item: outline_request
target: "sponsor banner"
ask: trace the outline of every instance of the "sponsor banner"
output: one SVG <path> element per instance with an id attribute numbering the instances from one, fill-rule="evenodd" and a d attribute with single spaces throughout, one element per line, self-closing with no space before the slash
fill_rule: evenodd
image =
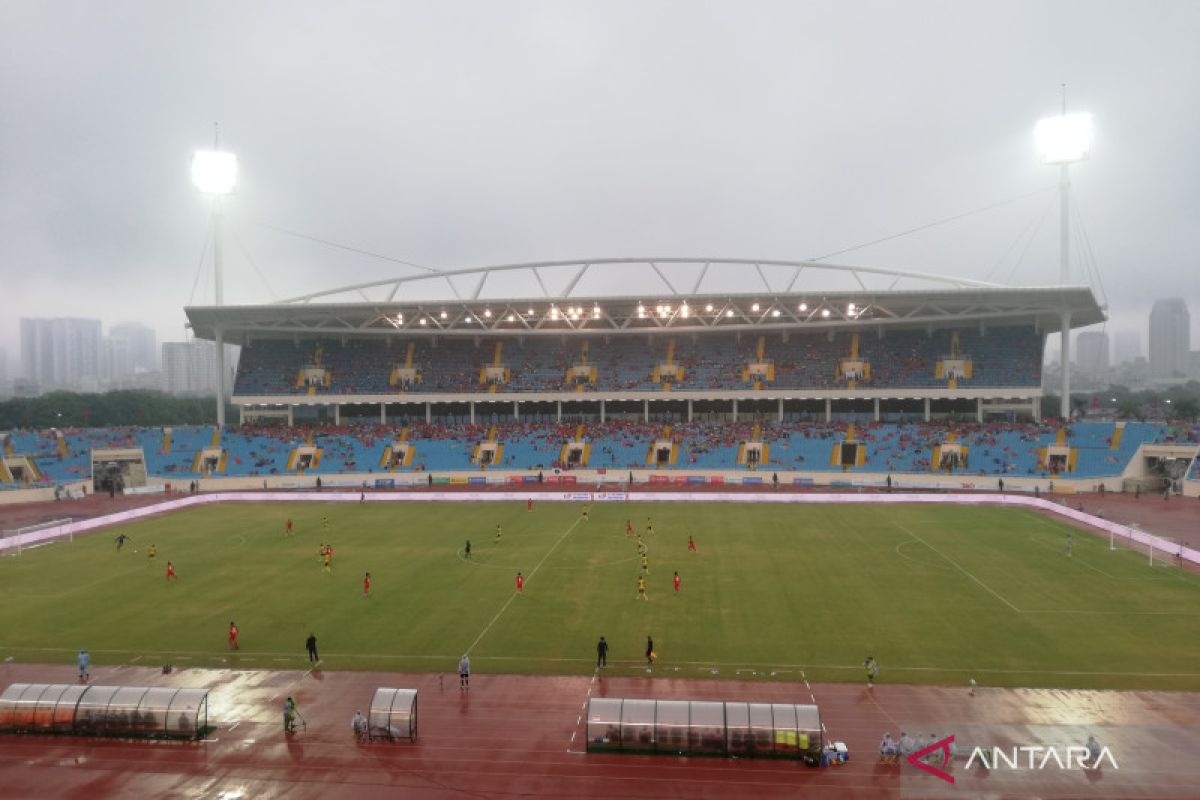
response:
<path id="1" fill-rule="evenodd" d="M 649 476 L 648 482 L 652 484 L 665 484 L 670 483 L 672 477 L 665 475 L 654 474 Z"/>
<path id="2" fill-rule="evenodd" d="M 521 477 L 520 482 L 527 484 L 535 484 L 539 482 L 537 476 L 530 475 L 526 475 Z"/>
<path id="3" fill-rule="evenodd" d="M 448 477 L 434 477 L 432 483 L 434 485 L 447 485 L 451 483 L 451 479 Z"/>
<path id="4" fill-rule="evenodd" d="M 724 476 L 716 475 L 708 477 L 708 483 L 713 484 L 723 485 L 725 482 Z"/>
<path id="5" fill-rule="evenodd" d="M 465 485 L 468 483 L 469 477 L 465 476 L 456 475 L 449 478 L 449 483 L 453 485 Z"/>
<path id="6" fill-rule="evenodd" d="M 704 476 L 688 476 L 686 482 L 686 483 L 691 484 L 704 484 L 705 480 Z"/>
<path id="7" fill-rule="evenodd" d="M 592 499 L 592 493 L 588 492 L 572 492 L 565 495 L 566 499 L 570 501 L 577 501 L 590 502 Z"/>
<path id="8" fill-rule="evenodd" d="M 607 473 L 607 469 L 603 467 L 601 467 L 596 469 L 596 473 L 599 475 L 606 475 Z"/>
<path id="9" fill-rule="evenodd" d="M 556 484 L 573 485 L 577 483 L 577 476 L 571 475 L 554 475 L 546 478 L 546 483 Z"/>
<path id="10" fill-rule="evenodd" d="M 510 484 L 520 484 L 526 481 L 528 476 L 512 475 L 506 477 L 506 482 Z"/>
<path id="11" fill-rule="evenodd" d="M 813 478 L 807 478 L 799 477 L 793 479 L 793 485 L 797 486 L 810 487 L 815 485 Z"/>
<path id="12" fill-rule="evenodd" d="M 679 475 L 674 477 L 673 482 L 676 484 L 687 484 L 688 480 L 687 476 Z"/>
<path id="13" fill-rule="evenodd" d="M 375 488 L 394 488 L 396 484 L 395 479 L 385 479 L 377 478 L 374 482 Z"/>
<path id="14" fill-rule="evenodd" d="M 467 482 L 470 485 L 486 485 L 489 479 L 485 476 L 481 476 L 479 477 L 468 477 Z"/>
<path id="15" fill-rule="evenodd" d="M 829 485 L 834 488 L 852 488 L 854 484 L 850 481 L 842 480 L 834 480 L 836 481 L 831 481 Z"/>
<path id="16" fill-rule="evenodd" d="M 165 489 L 162 485 L 147 485 L 145 486 L 127 488 L 123 490 L 123 494 L 128 495 L 148 495 L 164 493 Z"/>
<path id="17" fill-rule="evenodd" d="M 740 481 L 744 485 L 761 485 L 764 479 L 760 476 L 743 476 Z"/>
<path id="18" fill-rule="evenodd" d="M 600 502 L 618 502 L 627 500 L 627 492 L 608 492 L 602 491 L 593 493 L 593 500 Z"/>

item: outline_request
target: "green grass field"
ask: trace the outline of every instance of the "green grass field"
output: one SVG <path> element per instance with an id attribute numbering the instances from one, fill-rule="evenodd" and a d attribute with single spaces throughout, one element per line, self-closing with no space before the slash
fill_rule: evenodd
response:
<path id="1" fill-rule="evenodd" d="M 304 640 L 315 631 L 325 668 L 451 672 L 468 649 L 476 672 L 589 673 L 600 634 L 610 642 L 610 673 L 643 675 L 646 634 L 653 635 L 659 657 L 653 674 L 674 677 L 762 678 L 859 681 L 867 654 L 879 661 L 881 682 L 1039 686 L 1200 690 L 1200 579 L 1173 566 L 1151 567 L 1143 554 L 1107 548 L 1109 542 L 1075 531 L 1072 558 L 1065 555 L 1067 528 L 1025 511 L 981 507 L 752 506 L 729 504 L 597 504 L 583 523 L 580 504 L 544 503 L 528 514 L 523 504 L 230 504 L 192 509 L 0 558 L 0 658 L 71 663 L 78 648 L 89 647 L 96 665 L 127 663 L 291 669 L 306 663 Z M 635 597 L 640 564 L 625 519 L 641 532 L 651 516 L 649 602 Z M 332 575 L 322 572 L 317 546 L 327 540 L 336 547 Z M 225 630 L 232 619 L 241 629 L 241 651 L 227 651 Z M 516 571 L 528 577 L 523 595 L 514 595 Z M 119 530 L 133 538 L 119 553 L 113 542 Z M 165 582 L 166 560 L 176 564 L 178 582 Z M 373 573 L 371 598 L 363 597 L 362 576 Z M 282 535 L 287 516 L 297 524 L 295 537 Z M 675 569 L 683 577 L 680 594 L 670 586 Z M 154 564 L 145 557 L 151 542 L 159 548 Z M 466 539 L 473 543 L 473 559 L 462 558 Z M 697 539 L 698 553 L 686 550 L 689 533 Z M 495 543 L 495 524 L 503 524 L 503 539 Z"/>

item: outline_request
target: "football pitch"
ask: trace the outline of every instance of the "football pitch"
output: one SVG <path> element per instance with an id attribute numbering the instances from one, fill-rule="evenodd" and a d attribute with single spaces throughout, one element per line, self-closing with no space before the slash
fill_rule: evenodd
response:
<path id="1" fill-rule="evenodd" d="M 80 647 L 90 649 L 94 665 L 171 663 L 179 666 L 282 669 L 306 666 L 305 638 L 315 632 L 324 669 L 453 672 L 462 653 L 470 653 L 474 672 L 585 674 L 594 670 L 597 637 L 608 639 L 610 674 L 646 675 L 645 638 L 654 637 L 654 677 L 863 681 L 863 659 L 875 656 L 883 683 L 1064 687 L 1200 690 L 1200 579 L 1172 565 L 1150 566 L 1146 557 L 1025 510 L 988 507 L 604 503 L 592 505 L 586 521 L 580 504 L 538 502 L 531 513 L 523 503 L 377 503 L 228 503 L 163 515 L 0 559 L 0 659 L 71 663 Z M 643 536 L 648 553 L 647 600 L 637 598 L 641 562 L 625 521 Z M 240 628 L 240 650 L 229 651 L 225 634 L 231 620 Z M 331 572 L 324 571 L 318 551 L 323 542 L 334 546 Z M 174 562 L 178 580 L 165 580 L 166 561 Z M 131 537 L 119 551 L 113 539 L 121 532 Z M 518 570 L 526 579 L 523 593 L 514 591 Z M 362 591 L 365 572 L 373 576 L 369 597 Z M 296 524 L 294 536 L 283 533 L 288 517 Z"/>

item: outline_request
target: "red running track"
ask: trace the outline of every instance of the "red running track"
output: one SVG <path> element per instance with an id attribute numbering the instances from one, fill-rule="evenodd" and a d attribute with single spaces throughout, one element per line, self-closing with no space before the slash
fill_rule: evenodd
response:
<path id="1" fill-rule="evenodd" d="M 1114 798 L 1195 798 L 1200 796 L 1200 693 L 980 689 L 974 697 L 963 688 L 821 684 L 811 687 L 831 739 L 847 742 L 852 760 L 839 767 L 814 769 L 794 762 L 584 754 L 580 715 L 588 696 L 810 702 L 810 689 L 803 682 L 692 680 L 655 678 L 472 676 L 470 691 L 460 691 L 456 675 L 367 673 L 179 670 L 169 676 L 145 666 L 97 668 L 93 683 L 211 687 L 210 721 L 218 727 L 205 742 L 145 742 L 19 735 L 0 735 L 0 798 L 306 798 L 367 800 L 376 797 L 435 798 L 722 798 L 880 798 L 967 797 Z M 964 770 L 961 758 L 952 771 L 958 781 L 954 787 L 906 765 L 879 765 L 876 752 L 882 732 L 959 733 L 972 726 L 987 726 L 998 743 L 1040 740 L 1079 744 L 1093 731 L 1114 754 L 1121 768 L 1096 772 Z M 419 737 L 416 743 L 356 743 L 349 728 L 354 710 L 365 711 L 376 686 L 419 688 Z M 7 664 L 0 668 L 0 683 L 74 681 L 75 671 L 65 666 Z M 295 697 L 308 729 L 291 737 L 281 733 L 281 704 L 287 694 Z"/>

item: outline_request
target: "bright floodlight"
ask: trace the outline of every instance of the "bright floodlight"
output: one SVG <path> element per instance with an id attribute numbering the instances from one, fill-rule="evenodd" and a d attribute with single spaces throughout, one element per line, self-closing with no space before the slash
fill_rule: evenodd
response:
<path id="1" fill-rule="evenodd" d="M 237 165 L 236 156 L 232 153 L 216 151 L 196 151 L 193 157 L 191 167 L 192 181 L 200 192 L 208 194 L 226 194 L 232 191 L 236 183 L 237 173 Z"/>
<path id="2" fill-rule="evenodd" d="M 1045 164 L 1064 164 L 1088 158 L 1092 136 L 1092 115 L 1088 113 L 1073 113 L 1042 119 L 1035 128 L 1035 138 Z"/>

